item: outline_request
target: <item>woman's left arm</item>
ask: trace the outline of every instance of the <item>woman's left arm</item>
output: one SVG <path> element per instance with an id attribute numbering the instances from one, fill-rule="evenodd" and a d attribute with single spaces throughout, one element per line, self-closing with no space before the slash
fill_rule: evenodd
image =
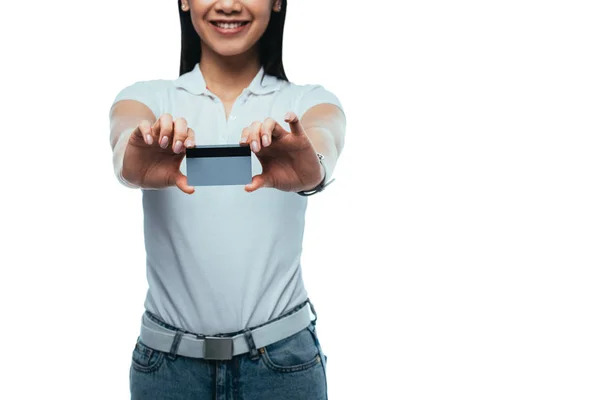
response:
<path id="1" fill-rule="evenodd" d="M 324 179 L 329 182 L 344 146 L 346 125 L 345 115 L 337 98 L 318 85 L 309 96 L 305 96 L 294 108 L 283 117 L 290 130 L 281 127 L 273 118 L 267 118 L 264 122 L 256 121 L 242 131 L 241 144 L 249 145 L 262 164 L 262 173 L 254 176 L 251 182 L 244 189 L 250 193 L 262 187 L 268 187 L 301 193 L 315 189 Z M 324 157 L 320 163 L 317 153 Z"/>
<path id="2" fill-rule="evenodd" d="M 343 149 L 345 140 L 346 122 L 345 114 L 338 106 L 326 103 L 316 105 L 312 107 L 304 113 L 300 122 L 316 151 L 324 156 L 323 162 L 326 167 L 327 178 L 331 177 L 335 168 L 338 159 Z"/>

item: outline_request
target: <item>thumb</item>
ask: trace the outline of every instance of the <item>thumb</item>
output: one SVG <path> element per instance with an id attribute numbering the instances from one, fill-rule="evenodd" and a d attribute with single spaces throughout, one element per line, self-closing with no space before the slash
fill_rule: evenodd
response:
<path id="1" fill-rule="evenodd" d="M 267 175 L 263 174 L 255 175 L 252 179 L 251 183 L 246 185 L 245 188 L 246 192 L 253 192 L 260 188 L 268 187 L 272 186 L 270 180 Z"/>
<path id="2" fill-rule="evenodd" d="M 297 115 L 293 112 L 287 112 L 284 118 L 285 122 L 289 124 L 291 132 L 295 135 L 301 135 L 305 133 L 303 128 Z"/>
<path id="3" fill-rule="evenodd" d="M 182 191 L 187 194 L 191 194 L 195 192 L 195 188 L 191 186 L 188 185 L 187 177 L 184 175 L 179 171 L 175 174 L 174 180 L 175 186 L 176 186 Z"/>

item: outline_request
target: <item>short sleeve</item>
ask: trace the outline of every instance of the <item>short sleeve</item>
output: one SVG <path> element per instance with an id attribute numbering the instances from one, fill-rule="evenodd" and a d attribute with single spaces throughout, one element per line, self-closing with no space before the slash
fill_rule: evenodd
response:
<path id="1" fill-rule="evenodd" d="M 118 101 L 125 100 L 136 100 L 146 105 L 153 113 L 156 118 L 159 118 L 162 114 L 162 97 L 165 86 L 164 85 L 164 81 L 158 80 L 153 80 L 151 81 L 140 81 L 126 87 L 119 92 L 113 102 L 113 107 Z"/>
<path id="2" fill-rule="evenodd" d="M 305 112 L 309 110 L 312 107 L 321 104 L 332 104 L 344 111 L 341 103 L 337 96 L 320 85 L 306 85 L 298 101 L 296 108 L 296 113 L 299 119 L 301 119 Z"/>

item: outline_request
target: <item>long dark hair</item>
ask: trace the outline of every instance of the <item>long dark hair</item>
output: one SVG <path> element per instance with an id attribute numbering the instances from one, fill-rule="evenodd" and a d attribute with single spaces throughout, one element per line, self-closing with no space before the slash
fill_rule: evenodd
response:
<path id="1" fill-rule="evenodd" d="M 283 65 L 282 57 L 283 37 L 287 4 L 287 0 L 281 0 L 281 10 L 277 12 L 272 11 L 269 23 L 263 35 L 259 41 L 260 62 L 266 74 L 288 81 Z M 181 0 L 178 0 L 179 12 L 181 31 L 181 39 L 180 76 L 191 71 L 200 60 L 201 56 L 201 48 L 200 39 L 192 23 L 190 11 L 184 12 L 181 8 Z"/>

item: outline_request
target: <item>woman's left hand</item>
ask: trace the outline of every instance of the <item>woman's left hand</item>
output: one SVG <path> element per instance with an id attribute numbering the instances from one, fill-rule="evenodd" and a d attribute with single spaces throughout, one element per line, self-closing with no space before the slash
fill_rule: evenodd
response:
<path id="1" fill-rule="evenodd" d="M 316 151 L 294 112 L 288 112 L 285 117 L 285 122 L 289 124 L 290 131 L 286 130 L 270 117 L 263 122 L 255 122 L 243 130 L 240 144 L 249 146 L 256 155 L 262 166 L 262 173 L 253 177 L 252 182 L 245 187 L 246 192 L 252 192 L 263 187 L 268 187 L 290 192 L 295 192 L 312 189 L 322 181 L 324 172 L 319 161 Z"/>

